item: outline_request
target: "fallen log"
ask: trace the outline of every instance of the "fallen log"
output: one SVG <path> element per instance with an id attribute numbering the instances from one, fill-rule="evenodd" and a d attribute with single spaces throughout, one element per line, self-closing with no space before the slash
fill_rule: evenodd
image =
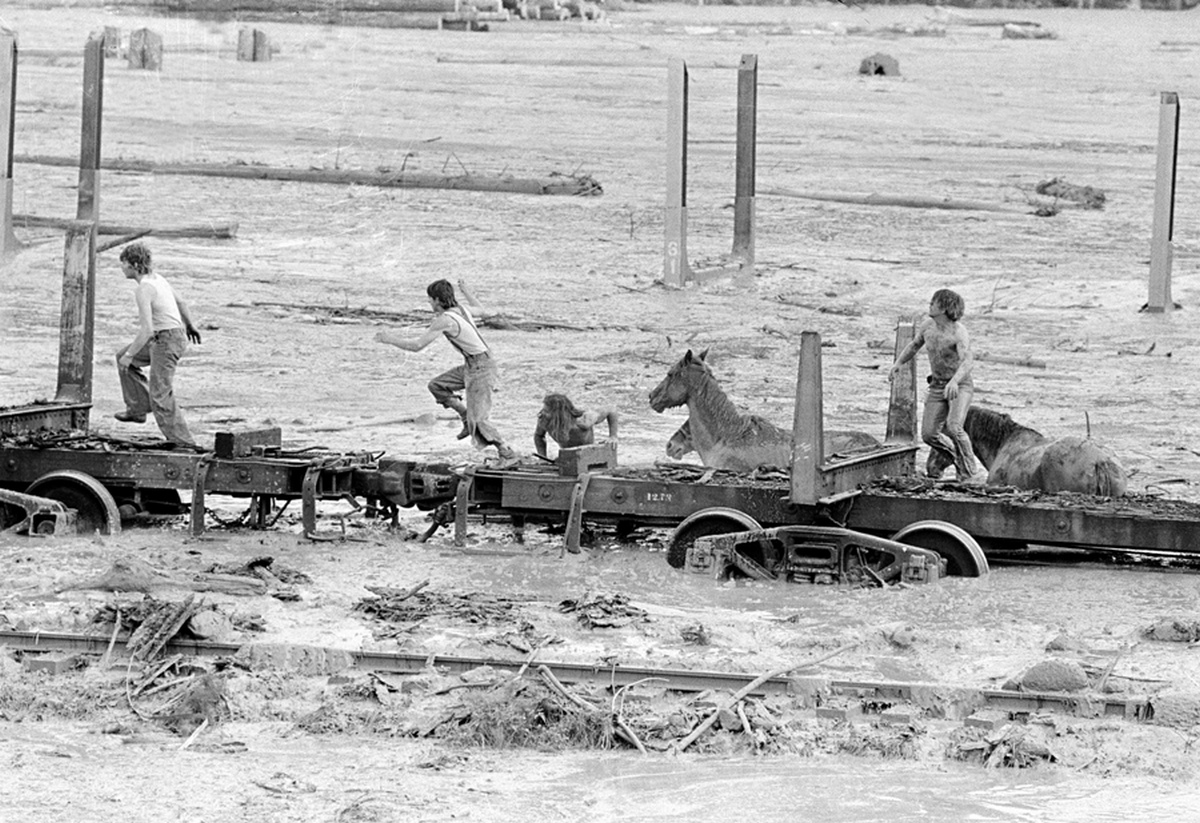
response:
<path id="1" fill-rule="evenodd" d="M 101 168 L 105 170 L 160 174 L 351 185 L 406 188 L 427 188 L 549 195 L 597 196 L 603 193 L 601 185 L 589 175 L 570 175 L 553 173 L 547 178 L 518 178 L 505 175 L 485 176 L 468 173 L 455 175 L 413 172 L 404 170 L 381 169 L 374 171 L 335 169 L 301 169 L 245 164 L 213 164 L 205 163 L 163 164 L 136 160 L 108 159 L 101 162 Z M 78 158 L 42 155 L 17 155 L 12 159 L 18 163 L 66 167 L 78 167 Z"/>
<path id="2" fill-rule="evenodd" d="M 157 237 L 230 239 L 235 238 L 238 226 L 237 222 L 211 223 L 206 225 L 163 227 L 142 227 L 123 224 L 101 222 L 98 226 L 99 235 L 140 236 L 151 234 Z M 12 218 L 14 228 L 43 228 L 66 229 L 79 221 L 71 219 L 19 214 L 14 214 Z"/>
<path id="3" fill-rule="evenodd" d="M 1044 369 L 1047 367 L 1045 362 L 1031 357 L 1018 357 L 998 355 L 993 355 L 986 353 L 978 353 L 973 356 L 975 360 L 1013 365 L 1023 366 L 1031 368 Z"/>
<path id="4" fill-rule="evenodd" d="M 882 195 L 878 194 L 858 195 L 802 191 L 779 187 L 758 190 L 759 196 L 778 196 L 818 201 L 835 202 L 859 205 L 956 210 L 967 210 L 1025 214 L 1025 210 L 997 204 L 974 201 L 964 201 L 916 195 Z"/>

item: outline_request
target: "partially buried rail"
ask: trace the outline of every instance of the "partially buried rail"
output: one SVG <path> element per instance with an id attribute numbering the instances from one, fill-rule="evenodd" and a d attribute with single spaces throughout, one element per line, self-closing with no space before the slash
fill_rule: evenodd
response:
<path id="1" fill-rule="evenodd" d="M 991 708 L 1016 714 L 1052 711 L 1081 716 L 1114 716 L 1146 721 L 1154 714 L 1148 699 L 1072 693 L 1018 692 L 995 689 L 981 689 L 943 684 L 858 680 L 834 680 L 811 676 L 792 678 L 779 676 L 766 680 L 757 694 L 785 694 L 808 691 L 828 691 L 831 695 L 864 701 L 909 701 L 917 703 L 955 702 L 964 706 L 967 714 L 976 709 Z M 565 682 L 591 682 L 618 688 L 646 680 L 670 691 L 699 692 L 711 690 L 738 691 L 759 677 L 750 673 L 539 661 Z M 346 651 L 355 669 L 414 675 L 434 666 L 452 673 L 462 673 L 484 666 L 515 673 L 528 665 L 526 660 L 394 652 Z M 54 632 L 0 631 L 0 645 L 25 651 L 104 654 L 111 639 L 105 636 Z M 178 639 L 167 644 L 163 653 L 208 657 L 234 657 L 243 647 L 255 645 Z M 117 637 L 116 646 L 123 649 L 127 638 Z"/>

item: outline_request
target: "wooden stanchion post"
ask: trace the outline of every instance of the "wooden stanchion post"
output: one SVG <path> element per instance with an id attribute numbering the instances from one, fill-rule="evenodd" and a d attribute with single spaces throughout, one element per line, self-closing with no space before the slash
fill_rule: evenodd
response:
<path id="1" fill-rule="evenodd" d="M 891 385 L 885 442 L 889 444 L 909 444 L 917 442 L 917 413 L 916 404 L 917 382 L 917 358 L 913 357 L 901 370 Z M 897 326 L 894 354 L 894 358 L 898 358 L 900 354 L 914 338 L 915 325 L 911 320 L 901 319 Z"/>
<path id="2" fill-rule="evenodd" d="M 1171 273 L 1173 258 L 1172 244 L 1179 118 L 1180 104 L 1176 92 L 1161 92 L 1155 191 L 1148 302 L 1143 308 L 1150 313 L 1168 312 L 1177 307 L 1172 298 L 1171 289 Z"/>
<path id="3" fill-rule="evenodd" d="M 69 403 L 91 403 L 92 392 L 95 286 L 94 273 L 95 251 L 95 222 L 80 219 L 67 227 L 64 260 L 58 379 L 56 402 Z"/>
<path id="4" fill-rule="evenodd" d="M 791 480 L 791 501 L 798 504 L 810 504 L 817 499 L 820 482 L 820 473 L 824 460 L 823 425 L 823 393 L 820 334 L 816 332 L 802 331 L 801 338 L 793 429 Z"/>

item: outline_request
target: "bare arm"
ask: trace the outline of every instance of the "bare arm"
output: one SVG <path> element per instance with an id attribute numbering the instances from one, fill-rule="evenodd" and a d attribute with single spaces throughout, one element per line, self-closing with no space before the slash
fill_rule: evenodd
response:
<path id="1" fill-rule="evenodd" d="M 923 346 L 925 342 L 924 335 L 924 324 L 920 324 L 915 332 L 913 339 L 900 353 L 897 357 L 889 373 L 889 381 L 893 381 L 903 365 L 911 360 L 915 355 Z"/>
<path id="2" fill-rule="evenodd" d="M 134 356 L 143 349 L 153 335 L 152 322 L 152 313 L 150 291 L 148 287 L 144 289 L 140 283 L 135 292 L 135 297 L 138 308 L 139 318 L 139 330 L 132 344 L 125 350 L 125 354 L 119 359 L 119 365 L 123 368 L 128 368 Z"/>
<path id="3" fill-rule="evenodd" d="M 458 292 L 463 296 L 464 300 L 475 314 L 481 317 L 487 316 L 493 314 L 478 299 L 465 280 L 460 278 L 457 282 Z"/>
<path id="4" fill-rule="evenodd" d="M 184 300 L 176 295 L 175 297 L 178 310 L 185 327 L 185 331 L 189 341 L 197 344 L 201 344 L 201 335 L 195 326 L 190 314 L 190 310 Z"/>
<path id="5" fill-rule="evenodd" d="M 534 436 L 535 452 L 544 457 L 548 457 L 546 434 L 547 436 L 547 431 L 541 418 L 539 417 Z"/>
<path id="6" fill-rule="evenodd" d="M 427 331 L 418 338 L 411 338 L 392 331 L 382 331 L 376 334 L 375 341 L 395 346 L 401 349 L 412 352 L 419 352 L 443 335 L 450 321 L 440 315 L 434 318 Z"/>
<path id="7" fill-rule="evenodd" d="M 965 327 L 959 326 L 958 350 L 960 362 L 953 376 L 948 382 L 945 391 L 948 399 L 954 399 L 958 392 L 958 388 L 962 381 L 969 378 L 973 370 L 974 356 L 970 344 L 969 335 Z"/>

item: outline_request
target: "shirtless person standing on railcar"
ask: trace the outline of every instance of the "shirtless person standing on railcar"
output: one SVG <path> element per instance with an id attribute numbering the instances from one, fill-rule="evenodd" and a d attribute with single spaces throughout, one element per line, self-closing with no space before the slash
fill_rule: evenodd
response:
<path id="1" fill-rule="evenodd" d="M 965 302 L 961 296 L 949 289 L 939 289 L 932 297 L 927 317 L 918 325 L 913 339 L 898 356 L 889 374 L 889 381 L 894 380 L 902 367 L 923 347 L 927 348 L 931 372 L 929 376 L 921 429 L 922 440 L 934 450 L 943 454 L 955 465 L 959 482 L 984 484 L 988 474 L 977 463 L 969 436 L 964 429 L 964 421 L 973 396 L 974 389 L 972 374 L 974 359 L 967 330 L 959 321 L 965 311 Z"/>

